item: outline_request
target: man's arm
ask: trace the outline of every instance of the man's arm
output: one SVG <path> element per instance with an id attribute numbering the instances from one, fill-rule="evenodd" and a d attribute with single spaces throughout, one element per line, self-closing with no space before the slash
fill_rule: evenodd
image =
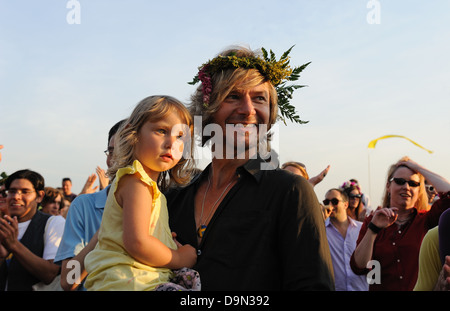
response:
<path id="1" fill-rule="evenodd" d="M 59 266 L 53 263 L 53 260 L 46 260 L 34 254 L 17 239 L 18 229 L 18 221 L 16 217 L 12 218 L 10 216 L 6 216 L 2 219 L 0 219 L 1 235 L 0 239 L 3 247 L 15 257 L 26 270 L 40 280 L 45 284 L 50 284 L 59 272 Z"/>
<path id="2" fill-rule="evenodd" d="M 284 203 L 284 211 L 281 217 L 282 221 L 280 228 L 280 243 L 282 251 L 281 258 L 283 258 L 283 290 L 334 290 L 334 277 L 332 264 L 326 232 L 320 205 L 312 187 L 307 181 L 299 178 L 296 182 L 295 189 L 289 196 Z"/>
<path id="3" fill-rule="evenodd" d="M 89 242 L 75 257 L 66 259 L 62 261 L 61 270 L 61 287 L 66 291 L 72 291 L 77 289 L 82 282 L 86 278 L 87 274 L 84 265 L 84 260 L 87 254 L 94 249 L 98 241 L 98 230 Z M 74 260 L 80 265 L 76 265 L 79 267 L 79 274 L 78 278 L 74 279 L 70 277 L 73 273 L 72 270 L 76 268 L 68 262 Z"/>

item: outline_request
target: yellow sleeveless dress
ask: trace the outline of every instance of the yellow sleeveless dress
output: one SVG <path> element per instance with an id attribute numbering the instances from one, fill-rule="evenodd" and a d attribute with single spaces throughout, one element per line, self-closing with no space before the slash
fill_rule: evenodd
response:
<path id="1" fill-rule="evenodd" d="M 170 230 L 166 198 L 158 189 L 156 182 L 152 180 L 144 170 L 140 162 L 136 160 L 132 165 L 118 170 L 107 199 L 99 233 L 99 241 L 95 249 L 88 254 L 85 259 L 85 267 L 88 274 L 85 284 L 86 290 L 101 291 L 111 290 L 136 291 L 154 290 L 159 285 L 167 282 L 174 275 L 170 269 L 153 267 L 140 263 L 127 253 L 123 244 L 122 208 L 117 202 L 114 195 L 121 177 L 127 174 L 137 174 L 144 183 L 148 185 L 153 195 L 152 209 L 149 230 L 149 234 L 157 238 L 171 249 L 178 249 L 172 238 Z"/>

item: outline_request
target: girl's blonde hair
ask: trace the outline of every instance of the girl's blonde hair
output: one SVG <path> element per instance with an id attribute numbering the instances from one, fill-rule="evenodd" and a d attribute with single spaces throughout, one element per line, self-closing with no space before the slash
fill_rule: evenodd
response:
<path id="1" fill-rule="evenodd" d="M 273 85 L 261 75 L 259 71 L 255 69 L 247 69 L 238 67 L 238 68 L 225 70 L 212 74 L 211 79 L 213 87 L 210 96 L 209 106 L 203 105 L 203 96 L 202 85 L 199 86 L 191 97 L 191 105 L 189 106 L 191 114 L 195 116 L 202 116 L 202 132 L 207 125 L 212 123 L 215 112 L 220 108 L 220 104 L 223 102 L 230 92 L 254 87 L 264 83 L 268 86 L 270 103 L 270 113 L 268 131 L 276 121 L 278 113 L 278 99 L 277 92 Z M 234 55 L 237 57 L 255 57 L 256 53 L 245 47 L 233 47 L 219 54 L 225 56 Z M 207 135 L 201 135 L 201 145 L 203 146 L 211 137 Z"/>
<path id="2" fill-rule="evenodd" d="M 189 129 L 188 141 L 185 141 L 183 155 L 179 162 L 171 169 L 160 174 L 157 182 L 162 192 L 172 184 L 183 185 L 190 181 L 190 173 L 195 164 L 192 157 L 193 151 L 192 137 L 193 139 L 193 123 L 192 118 L 187 108 L 179 101 L 175 98 L 170 96 L 150 96 L 140 101 L 134 109 L 129 118 L 122 123 L 115 136 L 115 143 L 112 161 L 112 165 L 108 170 L 108 175 L 112 181 L 115 176 L 117 171 L 121 168 L 131 165 L 135 159 L 135 150 L 138 139 L 138 134 L 143 125 L 147 122 L 156 122 L 162 119 L 170 113 L 177 113 L 180 118 Z"/>
<path id="3" fill-rule="evenodd" d="M 420 184 L 419 189 L 418 198 L 414 206 L 419 212 L 427 211 L 431 208 L 428 203 L 428 197 L 426 192 L 425 183 L 425 179 L 423 175 L 417 172 L 414 173 L 419 176 L 419 180 Z M 390 194 L 388 188 L 390 184 L 390 180 L 393 176 L 397 169 L 401 167 L 408 167 L 399 163 L 407 161 L 411 158 L 404 156 L 396 163 L 390 166 L 387 176 L 386 186 L 384 192 L 382 203 L 382 207 L 390 207 Z"/>

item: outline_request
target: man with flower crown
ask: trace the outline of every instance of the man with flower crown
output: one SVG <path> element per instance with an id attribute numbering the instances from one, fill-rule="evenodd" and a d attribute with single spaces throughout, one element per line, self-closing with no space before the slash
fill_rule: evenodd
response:
<path id="1" fill-rule="evenodd" d="M 331 259 L 322 215 L 318 200 L 310 183 L 302 177 L 279 169 L 276 153 L 270 147 L 270 131 L 278 119 L 304 123 L 295 113 L 295 109 L 289 102 L 293 92 L 301 85 L 287 85 L 287 81 L 297 81 L 300 73 L 308 64 L 294 68 L 289 67 L 289 49 L 277 61 L 273 52 L 261 48 L 261 55 L 242 47 L 236 47 L 225 51 L 201 66 L 192 84 L 202 82 L 192 96 L 190 109 L 195 119 L 201 120 L 201 144 L 211 143 L 212 162 L 184 188 L 174 189 L 167 194 L 171 228 L 180 244 L 189 243 L 197 248 L 198 258 L 195 268 L 200 274 L 203 290 L 334 290 L 334 280 Z"/>

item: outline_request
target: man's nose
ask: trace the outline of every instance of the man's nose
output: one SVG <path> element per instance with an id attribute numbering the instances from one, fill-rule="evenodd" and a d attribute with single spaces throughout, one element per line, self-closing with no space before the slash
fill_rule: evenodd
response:
<path id="1" fill-rule="evenodd" d="M 248 115 L 252 115 L 256 113 L 255 109 L 254 104 L 251 97 L 247 94 L 242 97 L 237 111 L 242 114 Z"/>

